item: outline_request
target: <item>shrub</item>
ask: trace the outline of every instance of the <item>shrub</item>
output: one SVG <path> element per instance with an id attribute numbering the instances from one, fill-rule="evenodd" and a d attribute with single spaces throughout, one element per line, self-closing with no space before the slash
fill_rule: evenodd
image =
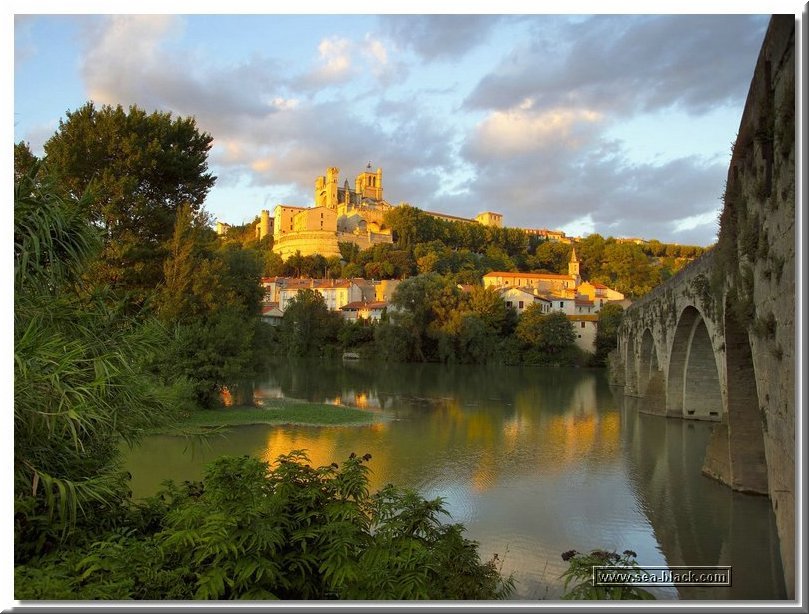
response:
<path id="1" fill-rule="evenodd" d="M 647 591 L 629 583 L 609 585 L 596 585 L 594 581 L 594 567 L 607 566 L 612 568 L 619 572 L 639 574 L 645 571 L 638 565 L 635 559 L 637 554 L 630 550 L 626 550 L 620 555 L 613 551 L 593 550 L 589 554 L 579 553 L 573 549 L 561 555 L 563 560 L 569 563 L 569 569 L 561 575 L 564 580 L 565 593 L 562 598 L 568 600 L 643 600 L 656 599 L 653 595 Z M 573 582 L 577 582 L 572 588 L 567 589 Z"/>

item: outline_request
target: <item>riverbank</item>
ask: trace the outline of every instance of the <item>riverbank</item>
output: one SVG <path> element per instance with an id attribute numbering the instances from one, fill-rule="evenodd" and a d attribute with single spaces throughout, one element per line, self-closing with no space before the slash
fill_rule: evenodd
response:
<path id="1" fill-rule="evenodd" d="M 380 415 L 350 407 L 330 404 L 301 401 L 289 399 L 265 399 L 260 406 L 236 406 L 194 411 L 184 415 L 175 423 L 160 430 L 160 434 L 184 434 L 195 431 L 205 431 L 222 427 L 262 424 L 276 425 L 331 426 L 358 426 L 371 424 L 381 420 Z"/>

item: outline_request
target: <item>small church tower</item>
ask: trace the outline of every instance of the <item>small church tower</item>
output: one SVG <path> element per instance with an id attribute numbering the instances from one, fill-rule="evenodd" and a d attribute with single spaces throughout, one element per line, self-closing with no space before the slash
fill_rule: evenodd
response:
<path id="1" fill-rule="evenodd" d="M 568 269 L 568 274 L 575 279 L 576 288 L 580 284 L 581 280 L 580 275 L 580 266 L 576 255 L 575 246 L 572 251 L 571 258 L 569 262 Z"/>

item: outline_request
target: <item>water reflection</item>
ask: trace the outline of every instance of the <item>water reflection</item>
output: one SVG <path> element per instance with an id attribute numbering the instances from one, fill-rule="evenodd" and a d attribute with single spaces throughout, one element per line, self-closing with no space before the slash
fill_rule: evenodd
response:
<path id="1" fill-rule="evenodd" d="M 632 405 L 634 399 L 627 403 L 622 416 L 629 475 L 645 514 L 649 518 L 669 565 L 732 565 L 733 586 L 729 588 L 685 588 L 680 590 L 682 597 L 697 599 L 752 599 L 785 598 L 776 527 L 769 500 L 765 497 L 735 492 L 701 474 L 702 461 L 711 431 L 710 424 L 670 419 L 638 413 Z"/>
<path id="2" fill-rule="evenodd" d="M 642 565 L 733 564 L 734 587 L 679 593 L 685 598 L 783 598 L 774 525 L 767 500 L 733 493 L 699 474 L 709 426 L 638 414 L 610 391 L 602 372 L 581 370 L 356 364 L 320 365 L 290 363 L 278 366 L 266 380 L 255 385 L 257 397 L 283 396 L 352 405 L 381 413 L 387 421 L 364 427 L 241 427 L 204 445 L 190 448 L 179 438 L 157 437 L 149 439 L 128 459 L 136 496 L 153 492 L 163 478 L 197 479 L 204 463 L 222 454 L 253 454 L 270 461 L 294 449 L 306 449 L 314 465 L 342 462 L 351 452 L 372 454 L 372 489 L 389 482 L 415 488 L 428 497 L 443 496 L 454 520 L 465 523 L 470 537 L 479 541 L 484 558 L 496 552 L 505 557 L 504 571 L 515 571 L 520 599 L 557 598 L 561 593 L 560 575 L 566 567 L 559 555 L 567 549 L 632 548 Z M 677 598 L 674 589 L 659 589 L 659 597 Z"/>

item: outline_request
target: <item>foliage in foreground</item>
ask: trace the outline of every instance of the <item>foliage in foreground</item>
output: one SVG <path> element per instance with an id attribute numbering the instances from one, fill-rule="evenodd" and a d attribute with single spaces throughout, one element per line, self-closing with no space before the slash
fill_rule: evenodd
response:
<path id="1" fill-rule="evenodd" d="M 564 580 L 565 594 L 561 597 L 566 600 L 651 600 L 655 599 L 654 595 L 643 589 L 630 583 L 617 583 L 613 585 L 596 585 L 594 581 L 594 567 L 609 567 L 618 572 L 623 572 L 627 574 L 639 574 L 644 571 L 635 561 L 636 553 L 630 550 L 626 550 L 620 555 L 613 551 L 593 550 L 589 553 L 580 553 L 572 549 L 562 554 L 562 558 L 569 563 L 569 569 L 561 575 Z M 576 583 L 569 589 L 571 583 Z"/>
<path id="2" fill-rule="evenodd" d="M 37 181 L 35 165 L 14 187 L 14 456 L 15 560 L 19 562 L 52 549 L 72 530 L 84 524 L 97 527 L 105 523 L 126 497 L 125 479 L 117 464 L 120 441 L 134 442 L 143 430 L 163 421 L 170 412 L 170 390 L 161 388 L 143 372 L 142 364 L 164 341 L 160 328 L 149 322 L 138 324 L 101 288 L 89 286 L 83 278 L 87 264 L 99 247 L 99 235 L 86 219 L 83 202 L 60 198 L 49 180 Z"/>
<path id="3" fill-rule="evenodd" d="M 507 597 L 513 590 L 513 578 L 503 578 L 493 559 L 481 563 L 476 542 L 463 538 L 463 525 L 441 523 L 445 511 L 441 499 L 427 501 L 415 493 L 389 485 L 372 495 L 369 491 L 367 456 L 351 455 L 341 467 L 336 464 L 314 468 L 301 450 L 279 457 L 271 472 L 267 463 L 250 457 L 223 457 L 210 464 L 202 483 L 167 484 L 165 489 L 142 504 L 134 505 L 121 525 L 86 547 L 62 550 L 15 568 L 15 598 L 20 599 L 495 599 Z"/>

